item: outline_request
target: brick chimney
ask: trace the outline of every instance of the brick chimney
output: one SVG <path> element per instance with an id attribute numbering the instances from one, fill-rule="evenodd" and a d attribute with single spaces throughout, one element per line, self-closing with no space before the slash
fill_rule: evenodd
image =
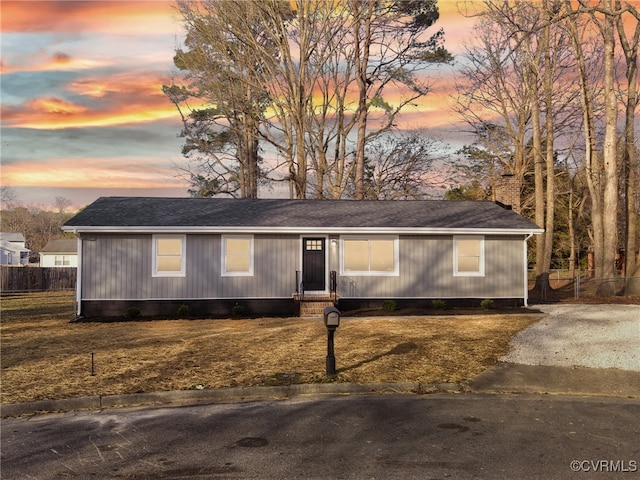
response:
<path id="1" fill-rule="evenodd" d="M 503 174 L 497 181 L 494 190 L 494 201 L 504 207 L 512 210 L 519 214 L 521 213 L 521 205 L 520 192 L 521 188 L 520 181 L 512 174 Z"/>

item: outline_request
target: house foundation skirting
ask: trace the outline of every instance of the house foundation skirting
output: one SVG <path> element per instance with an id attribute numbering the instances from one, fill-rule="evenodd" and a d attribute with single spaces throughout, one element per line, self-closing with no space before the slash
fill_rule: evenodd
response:
<path id="1" fill-rule="evenodd" d="M 160 300 L 82 300 L 81 317 L 88 320 L 115 318 L 126 319 L 132 308 L 139 310 L 139 317 L 174 318 L 229 318 L 236 317 L 279 316 L 286 317 L 302 315 L 302 302 L 293 298 L 263 299 L 241 299 Z M 413 308 L 429 310 L 433 308 L 433 299 L 407 299 L 339 298 L 337 308 L 344 312 L 362 309 L 380 309 L 384 300 L 392 300 L 396 302 L 396 309 Z M 470 299 L 442 299 L 448 308 L 480 308 L 483 299 Z M 524 298 L 501 298 L 493 300 L 493 307 L 524 307 Z M 310 313 L 306 316 L 322 316 L 322 309 Z"/>
<path id="2" fill-rule="evenodd" d="M 243 317 L 252 316 L 296 316 L 299 312 L 299 305 L 291 298 L 265 299 L 209 299 L 169 300 L 82 300 L 81 316 L 87 319 L 96 318 L 112 318 L 116 317 L 125 318 L 132 308 L 139 309 L 139 317 L 186 318 L 204 318 L 208 317 L 215 318 Z M 189 308 L 182 307 L 184 305 Z"/>
<path id="3" fill-rule="evenodd" d="M 382 303 L 386 300 L 393 300 L 396 304 L 396 309 L 408 308 L 425 309 L 433 309 L 433 301 L 438 299 L 403 298 L 397 299 L 393 298 L 387 299 L 357 298 L 346 298 L 342 297 L 338 301 L 337 308 L 344 312 L 361 309 L 377 309 L 382 308 Z M 480 308 L 484 298 L 443 298 L 442 301 L 444 301 L 447 308 Z M 524 298 L 500 298 L 498 299 L 492 299 L 494 307 L 516 308 L 524 306 Z"/>

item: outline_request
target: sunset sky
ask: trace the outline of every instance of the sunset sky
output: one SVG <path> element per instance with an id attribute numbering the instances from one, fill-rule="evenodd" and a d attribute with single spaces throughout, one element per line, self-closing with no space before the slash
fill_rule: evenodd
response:
<path id="1" fill-rule="evenodd" d="M 66 197 L 79 207 L 107 195 L 164 196 L 187 196 L 187 185 L 177 177 L 176 165 L 183 162 L 180 152 L 182 141 L 177 135 L 181 127 L 178 114 L 160 89 L 177 75 L 172 60 L 175 48 L 181 45 L 183 35 L 181 23 L 171 1 L 147 0 L 137 1 L 1 1 L 1 11 L 1 179 L 2 185 L 12 187 L 21 203 L 41 206 L 52 205 L 56 196 Z M 447 67 L 427 72 L 434 80 L 434 90 L 400 121 L 403 128 L 428 127 L 433 134 L 455 143 L 460 137 L 460 130 L 447 104 L 453 68 Z M 455 0 L 440 0 L 440 25 L 445 31 L 445 45 L 454 55 L 462 52 L 462 42 L 469 37 L 473 22 L 458 13 Z"/>

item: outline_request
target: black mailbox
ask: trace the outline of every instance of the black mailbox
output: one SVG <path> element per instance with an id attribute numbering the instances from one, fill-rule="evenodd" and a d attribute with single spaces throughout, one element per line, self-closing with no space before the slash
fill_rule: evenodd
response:
<path id="1" fill-rule="evenodd" d="M 324 310 L 324 322 L 327 329 L 327 346 L 326 369 L 327 375 L 331 376 L 336 375 L 336 368 L 334 350 L 334 334 L 340 323 L 341 312 L 336 308 L 332 307 L 326 307 Z"/>
<path id="2" fill-rule="evenodd" d="M 326 327 L 334 329 L 338 327 L 340 323 L 340 319 L 341 313 L 337 308 L 333 307 L 326 307 L 324 310 L 324 322 Z"/>

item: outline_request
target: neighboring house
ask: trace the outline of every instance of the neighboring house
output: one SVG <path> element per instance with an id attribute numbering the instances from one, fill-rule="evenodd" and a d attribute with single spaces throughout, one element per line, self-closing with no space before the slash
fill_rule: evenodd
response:
<path id="1" fill-rule="evenodd" d="M 30 250 L 26 246 L 26 241 L 24 236 L 22 233 L 14 232 L 0 232 L 0 265 L 24 265 L 28 264 Z"/>
<path id="2" fill-rule="evenodd" d="M 40 267 L 77 267 L 78 263 L 77 246 L 78 240 L 74 238 L 65 238 L 59 239 L 50 240 L 44 248 L 40 252 Z"/>
<path id="3" fill-rule="evenodd" d="M 527 239 L 543 230 L 519 215 L 490 201 L 383 201 L 112 197 L 99 199 L 64 224 L 63 230 L 78 235 L 78 316 L 122 316 L 128 307 L 137 306 L 144 315 L 175 315 L 177 308 L 186 303 L 194 315 L 228 315 L 237 304 L 248 314 L 296 315 L 300 310 L 300 301 L 334 298 L 346 310 L 394 299 L 399 305 L 425 303 L 433 300 L 489 299 L 514 305 L 527 305 Z"/>

